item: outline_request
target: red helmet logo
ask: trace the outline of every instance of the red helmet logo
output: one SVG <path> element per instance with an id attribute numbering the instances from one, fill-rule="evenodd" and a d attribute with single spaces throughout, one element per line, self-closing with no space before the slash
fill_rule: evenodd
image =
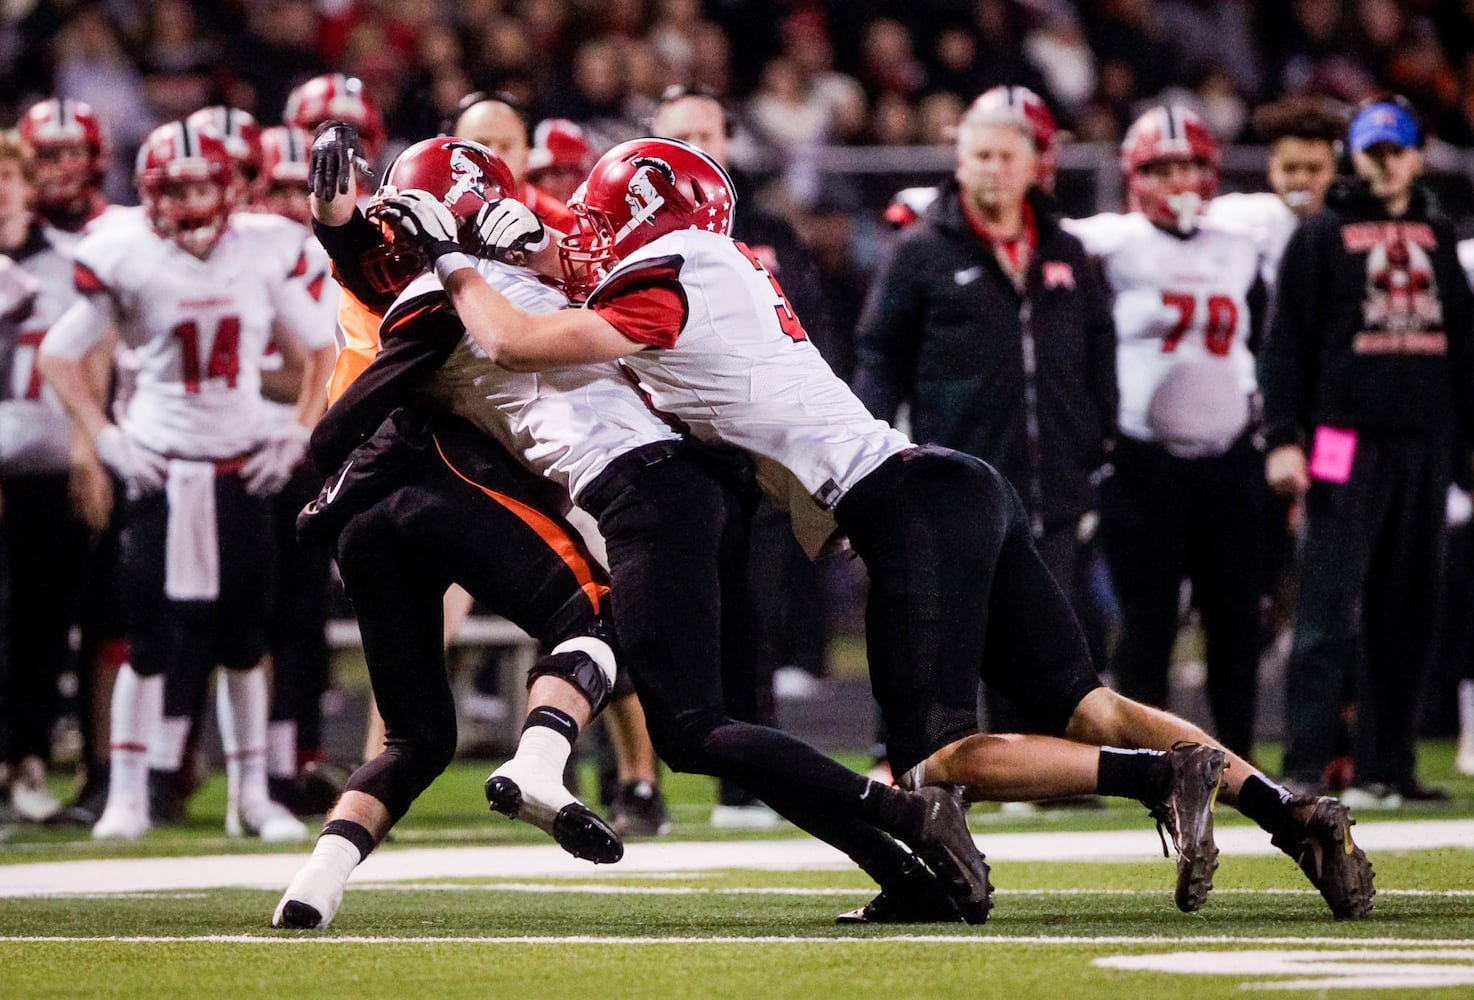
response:
<path id="1" fill-rule="evenodd" d="M 705 152 L 676 139 L 634 139 L 614 147 L 597 161 L 584 185 L 573 196 L 568 205 L 579 222 L 579 230 L 565 238 L 559 246 L 569 293 L 577 298 L 598 285 L 610 261 L 624 258 L 666 234 L 691 229 L 730 235 L 737 196 L 728 173 Z"/>

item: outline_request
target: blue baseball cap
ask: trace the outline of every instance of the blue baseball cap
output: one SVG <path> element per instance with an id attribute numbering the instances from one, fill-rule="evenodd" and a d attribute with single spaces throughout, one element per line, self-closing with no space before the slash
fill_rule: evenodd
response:
<path id="1" fill-rule="evenodd" d="M 1349 128 L 1348 141 L 1353 151 L 1361 152 L 1378 143 L 1390 143 L 1403 148 L 1415 147 L 1421 145 L 1421 131 L 1412 114 L 1405 108 L 1398 104 L 1390 102 L 1376 102 L 1360 110 L 1353 119 Z"/>

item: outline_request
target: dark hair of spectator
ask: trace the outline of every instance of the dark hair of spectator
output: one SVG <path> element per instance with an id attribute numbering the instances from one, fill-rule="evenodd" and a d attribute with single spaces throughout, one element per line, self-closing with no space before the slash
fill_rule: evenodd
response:
<path id="1" fill-rule="evenodd" d="M 1342 107 L 1325 99 L 1312 97 L 1290 97 L 1273 103 L 1261 106 L 1254 111 L 1251 120 L 1254 132 L 1264 141 L 1271 144 L 1285 138 L 1324 141 L 1334 145 L 1344 138 L 1350 117 Z"/>

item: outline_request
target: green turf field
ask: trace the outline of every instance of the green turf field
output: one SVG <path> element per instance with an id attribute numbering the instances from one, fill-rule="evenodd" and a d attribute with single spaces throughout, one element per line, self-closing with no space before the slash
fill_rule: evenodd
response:
<path id="1" fill-rule="evenodd" d="M 1136 997 L 1242 997 L 1246 988 L 1293 996 L 1474 997 L 1474 845 L 1374 852 L 1379 891 L 1374 920 L 1338 925 L 1287 858 L 1225 855 L 1210 902 L 1198 916 L 1179 915 L 1171 903 L 1172 864 L 1165 860 L 995 860 L 996 912 L 986 927 L 840 928 L 831 919 L 874 893 L 863 876 L 838 866 L 739 868 L 725 865 L 752 837 L 731 836 L 696 848 L 712 867 L 630 871 L 588 866 L 562 876 L 355 880 L 333 925 L 324 932 L 278 932 L 266 925 L 280 890 L 273 888 L 169 889 L 108 894 L 111 865 L 97 866 L 89 887 L 62 896 L 0 899 L 0 996 L 197 997 L 629 997 L 878 998 L 987 997 L 1127 1000 Z M 374 855 L 382 872 L 442 848 L 460 848 L 450 860 L 539 850 L 541 834 L 481 812 L 480 784 L 488 768 L 472 763 L 457 765 L 421 800 L 392 843 Z M 220 833 L 221 794 L 218 780 L 194 800 L 190 821 L 123 848 L 95 846 L 80 833 L 15 828 L 0 849 L 0 877 L 33 870 L 8 866 L 74 860 L 174 857 L 165 868 L 197 865 L 190 856 L 235 854 L 239 865 L 261 862 L 262 847 L 229 841 Z M 1157 841 L 1141 809 L 1124 807 L 1014 820 L 987 806 L 973 811 L 980 845 L 1041 843 L 1061 832 L 1132 830 L 1148 851 Z M 712 797 L 708 781 L 673 777 L 668 784 L 678 825 L 672 840 L 630 847 L 648 861 L 718 837 L 704 821 Z M 1474 782 L 1449 780 L 1448 747 L 1433 746 L 1425 756 L 1425 777 L 1450 784 L 1461 798 L 1456 808 L 1365 819 L 1365 830 L 1386 819 L 1442 821 L 1474 816 Z M 789 828 L 764 837 L 773 852 L 807 847 Z M 1227 810 L 1220 811 L 1224 838 L 1252 836 Z M 265 860 L 291 868 L 305 849 L 297 846 Z M 230 855 L 208 863 L 230 873 Z"/>

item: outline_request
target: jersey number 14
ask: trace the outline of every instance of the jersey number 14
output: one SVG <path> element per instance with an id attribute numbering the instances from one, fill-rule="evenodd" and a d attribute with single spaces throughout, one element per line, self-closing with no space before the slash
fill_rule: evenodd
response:
<path id="1" fill-rule="evenodd" d="M 225 378 L 229 388 L 235 388 L 240 369 L 239 346 L 241 323 L 238 317 L 224 317 L 219 321 L 211 344 L 207 367 L 202 372 L 200 362 L 199 325 L 193 320 L 180 323 L 171 330 L 171 334 L 180 344 L 182 360 L 182 373 L 186 394 L 199 393 L 202 378 Z"/>

